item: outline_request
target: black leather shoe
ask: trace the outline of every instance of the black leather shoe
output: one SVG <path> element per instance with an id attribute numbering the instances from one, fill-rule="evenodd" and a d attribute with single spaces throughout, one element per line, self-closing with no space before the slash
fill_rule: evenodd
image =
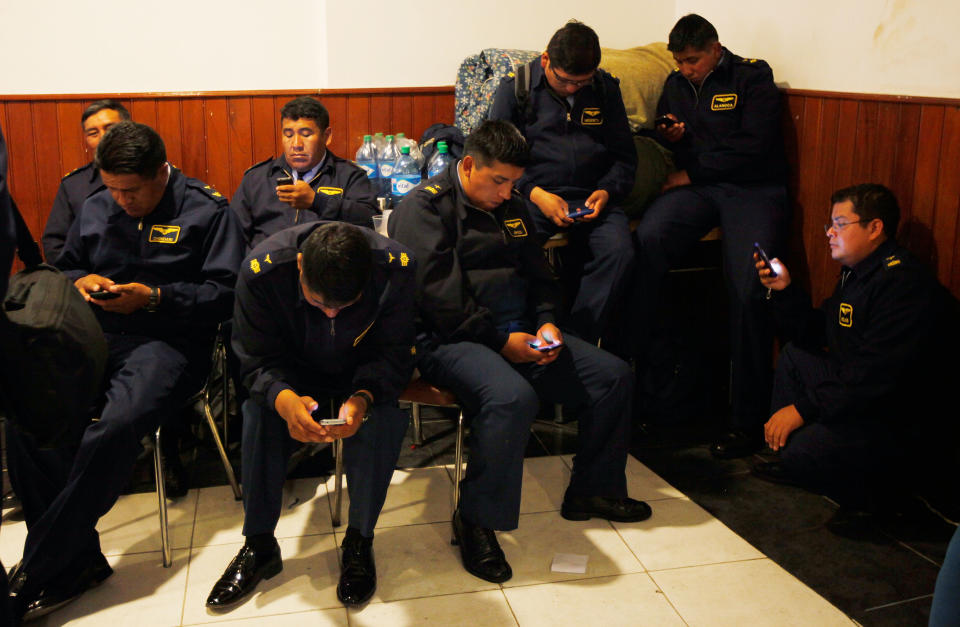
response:
<path id="1" fill-rule="evenodd" d="M 780 461 L 770 461 L 768 462 L 758 462 L 752 468 L 752 474 L 761 479 L 774 483 L 800 487 L 804 486 L 803 482 L 791 475 Z"/>
<path id="2" fill-rule="evenodd" d="M 462 560 L 465 570 L 477 577 L 493 583 L 502 583 L 512 578 L 512 571 L 499 544 L 494 531 L 471 524 L 462 517 L 460 509 L 456 508 L 452 522 L 454 534 L 453 545 L 459 545 Z"/>
<path id="3" fill-rule="evenodd" d="M 718 438 L 719 439 L 710 446 L 710 451 L 717 459 L 731 459 L 748 456 L 762 449 L 764 445 L 763 439 L 759 434 L 755 436 L 746 433 L 742 431 L 733 431 L 724 434 Z"/>
<path id="4" fill-rule="evenodd" d="M 15 614 L 25 623 L 37 619 L 66 605 L 90 589 L 97 586 L 114 573 L 102 553 L 97 553 L 94 557 L 83 560 L 72 566 L 52 581 L 42 585 L 39 591 L 31 583 L 28 575 L 24 573 L 18 564 L 11 587 L 11 599 L 14 605 Z"/>
<path id="5" fill-rule="evenodd" d="M 597 496 L 591 497 L 577 497 L 565 496 L 561 510 L 562 517 L 568 520 L 581 521 L 595 517 L 618 522 L 636 522 L 645 520 L 652 515 L 652 510 L 647 503 L 626 497 L 618 499 Z"/>
<path id="6" fill-rule="evenodd" d="M 356 529 L 348 527 L 342 545 L 341 575 L 337 588 L 337 597 L 346 606 L 357 606 L 366 603 L 372 596 L 376 589 L 376 572 L 372 549 L 372 538 L 365 538 Z"/>
<path id="7" fill-rule="evenodd" d="M 252 546 L 245 544 L 230 563 L 211 591 L 206 602 L 207 607 L 216 610 L 228 608 L 247 597 L 261 580 L 270 579 L 282 571 L 282 560 L 279 546 L 274 538 L 272 547 L 267 550 L 255 550 Z"/>

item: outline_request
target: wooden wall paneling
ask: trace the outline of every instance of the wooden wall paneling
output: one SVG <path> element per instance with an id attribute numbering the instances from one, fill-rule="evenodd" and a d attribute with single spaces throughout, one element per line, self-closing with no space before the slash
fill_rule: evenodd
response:
<path id="1" fill-rule="evenodd" d="M 841 122 L 838 128 L 836 138 L 837 154 L 836 165 L 833 175 L 833 189 L 838 189 L 855 183 L 853 172 L 856 135 L 856 122 L 858 118 L 859 102 L 855 100 L 843 99 L 840 106 L 840 118 Z"/>
<path id="2" fill-rule="evenodd" d="M 943 130 L 941 138 L 941 147 L 938 165 L 938 179 L 933 226 L 934 238 L 938 252 L 937 277 L 946 285 L 951 285 L 951 276 L 957 243 L 956 234 L 960 204 L 960 140 L 960 107 L 943 107 L 944 111 Z"/>
<path id="3" fill-rule="evenodd" d="M 385 135 L 392 132 L 393 123 L 392 120 L 392 97 L 388 95 L 371 95 L 370 100 L 370 131 L 374 134 L 381 131 Z"/>
<path id="4" fill-rule="evenodd" d="M 331 122 L 331 125 L 336 124 L 329 143 L 328 148 L 335 154 L 344 158 L 348 158 L 350 140 L 349 135 L 349 124 L 347 110 L 347 96 L 328 96 L 321 96 L 321 101 L 328 110 Z"/>
<path id="5" fill-rule="evenodd" d="M 7 109 L 7 126 L 4 130 L 8 154 L 9 189 L 35 239 L 39 240 L 44 219 L 41 214 L 45 216 L 50 207 L 40 208 L 38 190 L 37 167 L 34 151 L 35 145 L 33 131 L 31 105 L 30 101 L 8 102 Z"/>
<path id="6" fill-rule="evenodd" d="M 796 171 L 795 189 L 793 193 L 795 213 L 792 217 L 791 236 L 799 247 L 801 254 L 794 266 L 798 279 L 807 284 L 816 280 L 815 268 L 808 263 L 810 259 L 809 250 L 811 238 L 809 233 L 811 226 L 808 218 L 815 200 L 810 183 L 816 178 L 816 157 L 819 138 L 819 126 L 822 107 L 818 99 L 804 98 L 801 108 L 794 112 L 799 116 L 796 120 L 796 130 L 797 146 L 793 156 L 796 160 L 793 166 Z"/>
<path id="7" fill-rule="evenodd" d="M 226 98 L 207 98 L 204 102 L 204 111 L 205 157 L 206 171 L 205 176 L 199 178 L 216 189 L 221 190 L 224 195 L 230 197 L 229 134 L 229 128 Z"/>
<path id="8" fill-rule="evenodd" d="M 253 153 L 250 162 L 244 166 L 244 170 L 248 168 L 255 163 L 258 163 L 268 158 L 278 156 L 277 148 L 279 121 L 274 109 L 274 98 L 270 97 L 259 96 L 251 98 L 251 105 L 252 143 Z"/>
<path id="9" fill-rule="evenodd" d="M 181 99 L 158 99 L 157 108 L 157 125 L 156 129 L 163 139 L 166 147 L 168 162 L 182 170 L 183 166 L 182 134 L 181 123 L 182 118 L 181 105 Z"/>
<path id="10" fill-rule="evenodd" d="M 856 124 L 855 146 L 853 156 L 853 180 L 857 183 L 869 181 L 875 153 L 877 146 L 877 134 L 879 103 L 875 102 L 860 102 Z"/>
<path id="11" fill-rule="evenodd" d="M 921 106 L 913 104 L 901 104 L 900 109 L 900 116 L 897 137 L 896 156 L 891 177 L 891 189 L 896 193 L 900 203 L 903 218 L 912 219 L 912 202 L 914 185 Z"/>
<path id="12" fill-rule="evenodd" d="M 137 122 L 148 125 L 156 130 L 158 118 L 157 111 L 157 100 L 150 98 L 145 99 L 138 99 L 133 101 L 129 109 L 132 119 Z"/>
<path id="13" fill-rule="evenodd" d="M 57 141 L 57 111 L 56 102 L 34 102 L 31 107 L 37 176 L 37 193 L 39 208 L 35 220 L 40 229 L 35 233 L 42 233 L 50 209 L 52 205 L 63 174 L 60 147 Z"/>
<path id="14" fill-rule="evenodd" d="M 92 160 L 93 155 L 87 151 L 80 121 L 83 109 L 82 103 L 74 101 L 57 102 L 57 112 L 58 138 L 61 155 L 61 174 L 64 175 L 85 164 Z"/>
<path id="15" fill-rule="evenodd" d="M 830 220 L 829 196 L 833 193 L 831 176 L 836 162 L 837 155 L 835 141 L 840 120 L 840 101 L 825 98 L 821 103 L 820 114 L 816 131 L 817 145 L 813 175 L 807 183 L 810 195 L 806 210 L 804 235 L 808 262 L 811 268 L 811 276 L 816 278 L 816 289 L 811 288 L 811 293 L 815 295 L 814 302 L 819 303 L 833 287 L 831 259 L 822 226 Z"/>
<path id="16" fill-rule="evenodd" d="M 252 124 L 253 120 L 251 98 L 245 97 L 232 97 L 227 100 L 228 105 L 229 151 L 229 180 L 226 188 L 218 190 L 227 197 L 232 198 L 242 178 L 244 171 L 255 162 L 253 154 L 253 133 Z"/>
<path id="17" fill-rule="evenodd" d="M 879 103 L 876 132 L 876 141 L 870 170 L 874 182 L 879 182 L 890 187 L 892 183 L 897 151 L 899 145 L 898 138 L 901 106 L 896 103 Z"/>
<path id="18" fill-rule="evenodd" d="M 412 115 L 412 96 L 400 96 L 392 97 L 391 126 L 387 132 L 391 134 L 396 134 L 400 132 L 404 132 L 409 136 L 411 133 L 413 116 Z"/>
<path id="19" fill-rule="evenodd" d="M 273 117 L 275 127 L 274 138 L 274 148 L 272 154 L 278 156 L 283 153 L 282 140 L 280 134 L 280 127 L 281 123 L 280 112 L 284 104 L 290 100 L 288 97 L 273 97 L 274 113 Z"/>
<path id="20" fill-rule="evenodd" d="M 453 125 L 455 118 L 455 112 L 454 97 L 453 93 L 438 94 L 435 98 L 435 104 L 434 117 L 436 122 L 441 122 L 449 125 Z"/>
<path id="21" fill-rule="evenodd" d="M 412 111 L 413 118 L 411 130 L 407 133 L 411 139 L 418 141 L 426 129 L 432 125 L 438 122 L 434 114 L 436 106 L 435 107 L 436 96 L 432 94 L 418 94 L 413 96 Z"/>
<path id="22" fill-rule="evenodd" d="M 366 95 L 354 95 L 347 98 L 347 116 L 342 125 L 343 132 L 347 137 L 347 150 L 342 156 L 349 159 L 354 159 L 357 150 L 362 143 L 364 134 L 371 134 L 370 111 L 370 97 Z M 334 128 L 334 134 L 342 126 L 338 123 Z M 332 126 L 335 121 L 331 121 Z"/>
<path id="23" fill-rule="evenodd" d="M 939 171 L 937 162 L 941 152 L 940 144 L 943 130 L 944 108 L 938 105 L 923 105 L 921 110 L 913 193 L 911 205 L 913 218 L 932 228 L 934 217 L 934 207 L 936 200 L 936 190 Z M 940 251 L 934 248 L 934 264 Z"/>
<path id="24" fill-rule="evenodd" d="M 207 180 L 206 161 L 206 151 L 204 109 L 204 101 L 200 98 L 183 98 L 181 102 L 181 133 L 182 171 L 189 176 L 203 180 Z"/>

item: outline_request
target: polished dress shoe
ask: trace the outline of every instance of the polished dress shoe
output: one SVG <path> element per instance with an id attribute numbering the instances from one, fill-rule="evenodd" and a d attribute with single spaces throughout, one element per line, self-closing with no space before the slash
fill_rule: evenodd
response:
<path id="1" fill-rule="evenodd" d="M 372 549 L 372 538 L 364 538 L 356 528 L 348 527 L 342 545 L 341 575 L 337 588 L 337 597 L 346 606 L 357 606 L 366 603 L 372 596 L 376 589 L 376 572 Z"/>
<path id="2" fill-rule="evenodd" d="M 720 436 L 717 441 L 710 446 L 710 451 L 713 456 L 719 459 L 731 459 L 748 456 L 762 449 L 765 444 L 760 434 L 752 435 L 739 430 L 726 433 Z"/>
<path id="3" fill-rule="evenodd" d="M 464 519 L 458 507 L 453 516 L 454 544 L 459 545 L 462 561 L 465 569 L 475 576 L 493 583 L 502 583 L 512 578 L 512 571 L 499 544 L 494 531 L 474 525 Z"/>
<path id="4" fill-rule="evenodd" d="M 651 516 L 652 510 L 647 503 L 626 497 L 622 498 L 612 498 L 596 496 L 590 497 L 577 497 L 566 495 L 561 508 L 561 516 L 567 520 L 582 521 L 595 517 L 618 522 L 636 522 L 645 520 Z"/>
<path id="5" fill-rule="evenodd" d="M 272 545 L 269 549 L 255 549 L 249 544 L 244 545 L 230 563 L 211 591 L 206 602 L 207 607 L 215 610 L 224 609 L 237 603 L 249 595 L 261 580 L 269 579 L 281 572 L 283 567 L 280 549 L 274 538 Z"/>
<path id="6" fill-rule="evenodd" d="M 29 575 L 24 572 L 20 564 L 15 569 L 11 583 L 11 600 L 13 604 L 15 615 L 20 617 L 24 623 L 37 619 L 66 605 L 90 589 L 97 586 L 114 573 L 101 552 L 94 556 L 77 560 L 68 568 L 50 582 L 37 586 L 30 581 Z"/>
<path id="7" fill-rule="evenodd" d="M 769 482 L 785 485 L 804 487 L 804 483 L 790 474 L 781 461 L 767 461 L 756 463 L 752 468 L 751 472 L 756 477 Z"/>

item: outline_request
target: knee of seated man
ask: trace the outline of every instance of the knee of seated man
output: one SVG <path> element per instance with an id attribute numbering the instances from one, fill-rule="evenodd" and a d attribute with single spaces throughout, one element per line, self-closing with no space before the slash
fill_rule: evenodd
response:
<path id="1" fill-rule="evenodd" d="M 539 409 L 539 398 L 531 386 L 521 379 L 515 382 L 507 383 L 496 387 L 493 398 L 488 401 L 488 405 L 500 407 L 508 415 L 519 420 L 528 418 L 532 420 Z"/>

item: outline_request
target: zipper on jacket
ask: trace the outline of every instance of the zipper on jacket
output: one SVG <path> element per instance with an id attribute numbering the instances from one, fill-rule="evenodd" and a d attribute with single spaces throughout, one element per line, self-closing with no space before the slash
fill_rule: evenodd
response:
<path id="1" fill-rule="evenodd" d="M 330 318 L 330 334 L 331 336 L 335 336 L 335 318 Z"/>

